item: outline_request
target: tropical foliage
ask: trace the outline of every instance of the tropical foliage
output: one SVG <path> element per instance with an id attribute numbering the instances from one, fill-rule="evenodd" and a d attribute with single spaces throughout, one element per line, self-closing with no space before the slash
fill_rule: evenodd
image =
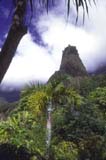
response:
<path id="1" fill-rule="evenodd" d="M 102 82 L 98 81 L 98 77 L 87 78 L 82 84 L 83 78 L 80 82 L 80 87 L 76 88 L 70 87 L 66 87 L 63 81 L 57 82 L 55 84 L 55 88 L 50 82 L 46 85 L 40 85 L 40 84 L 27 87 L 21 92 L 21 97 L 17 105 L 9 114 L 5 120 L 0 120 L 0 144 L 10 144 L 14 145 L 18 148 L 23 147 L 27 149 L 32 155 L 37 154 L 45 159 L 49 151 L 49 160 L 83 160 L 87 159 L 92 160 L 105 160 L 106 158 L 105 147 L 106 149 L 106 89 L 105 85 L 106 83 L 105 76 L 101 76 Z M 51 100 L 52 104 L 52 135 L 51 144 L 49 150 L 48 149 L 46 143 L 46 134 L 47 112 L 48 104 Z M 33 159 L 40 159 L 39 156 L 33 156 Z M 87 91 L 85 95 L 84 94 L 85 86 Z M 92 85 L 93 82 L 96 85 Z"/>

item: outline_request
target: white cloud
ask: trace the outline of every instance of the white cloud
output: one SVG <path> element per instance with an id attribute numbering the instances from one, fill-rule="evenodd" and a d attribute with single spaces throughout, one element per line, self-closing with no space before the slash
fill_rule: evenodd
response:
<path id="1" fill-rule="evenodd" d="M 17 52 L 20 52 L 14 58 L 11 64 L 7 73 L 4 78 L 3 83 L 16 84 L 14 83 L 22 84 L 29 83 L 29 81 L 40 80 L 44 81 L 48 79 L 51 74 L 56 70 L 56 66 L 54 60 L 53 62 L 52 56 L 50 56 L 44 48 L 40 47 L 33 42 L 30 34 L 28 32 L 28 34 L 24 36 L 24 37 L 21 41 L 19 46 L 17 50 Z"/>
<path id="2" fill-rule="evenodd" d="M 106 56 L 106 43 L 105 45 L 106 39 L 106 30 L 105 32 L 106 20 L 105 16 L 106 8 L 106 4 L 105 0 L 100 0 L 102 1 L 97 1 L 96 7 L 92 2 L 92 7 L 89 6 L 89 16 L 88 18 L 86 14 L 85 20 L 85 24 L 81 26 L 82 20 L 82 10 L 80 7 L 79 14 L 79 20 L 77 25 L 75 27 L 75 12 L 76 14 L 75 7 L 72 6 L 68 24 L 66 21 L 66 14 L 64 14 L 65 9 L 64 8 L 64 3 L 61 3 L 59 7 L 61 8 L 60 10 L 57 6 L 56 11 L 57 12 L 51 11 L 48 16 L 42 15 L 39 22 L 38 28 L 40 32 L 42 35 L 43 40 L 47 43 L 50 48 L 52 48 L 51 52 L 55 57 L 58 63 L 60 64 L 61 54 L 61 52 L 68 44 L 75 45 L 77 48 L 81 58 L 87 69 L 88 70 L 95 70 L 98 65 L 105 62 Z M 58 10 L 60 11 L 58 16 L 57 11 Z M 42 28 L 46 28 L 45 32 Z"/>
<path id="3" fill-rule="evenodd" d="M 53 56 L 59 65 L 61 60 L 62 51 L 68 44 L 73 45 L 75 45 L 77 48 L 80 56 L 83 61 L 83 62 L 88 70 L 91 68 L 94 68 L 96 64 L 95 63 L 95 55 L 98 49 L 99 43 L 99 37 L 94 34 L 92 33 L 94 32 L 87 31 L 85 28 L 76 26 L 70 23 L 66 23 L 65 19 L 62 17 L 58 17 L 55 15 L 49 14 L 49 16 L 48 17 L 44 15 L 41 18 L 39 22 L 38 28 L 40 32 L 45 43 L 47 43 L 50 48 L 51 48 L 51 52 L 53 55 Z M 45 32 L 44 30 L 43 32 L 43 28 L 46 28 Z M 92 59 L 90 58 L 91 56 L 92 58 Z"/>
<path id="4" fill-rule="evenodd" d="M 48 44 L 48 47 L 43 48 L 34 43 L 30 34 L 28 33 L 22 40 L 19 46 L 17 51 L 18 53 L 14 58 L 8 71 L 3 81 L 4 84 L 9 83 L 16 84 L 14 83 L 22 84 L 29 83 L 29 81 L 39 80 L 43 80 L 45 81 L 52 75 L 54 71 L 59 69 L 60 64 L 62 55 L 62 51 L 68 44 L 75 45 L 77 48 L 81 58 L 83 62 L 88 70 L 94 70 L 97 65 L 103 62 L 106 57 L 105 51 L 106 49 L 105 44 L 106 38 L 105 25 L 106 27 L 105 10 L 105 5 L 103 0 L 97 4 L 97 8 L 93 5 L 91 9 L 89 10 L 90 16 L 89 14 L 89 19 L 86 17 L 84 26 L 75 26 L 73 23 L 73 19 L 75 23 L 75 18 L 73 18 L 73 17 L 73 13 L 75 17 L 75 8 L 71 14 L 69 23 L 66 22 L 66 12 L 63 11 L 67 8 L 63 9 L 64 5 L 62 2 L 60 6 L 55 8 L 55 9 L 51 11 L 50 10 L 48 16 L 45 12 L 44 14 L 40 16 L 37 26 L 38 30 L 41 35 L 44 42 L 44 43 Z M 81 14 L 82 10 L 80 9 L 79 18 L 80 23 L 81 21 Z"/>

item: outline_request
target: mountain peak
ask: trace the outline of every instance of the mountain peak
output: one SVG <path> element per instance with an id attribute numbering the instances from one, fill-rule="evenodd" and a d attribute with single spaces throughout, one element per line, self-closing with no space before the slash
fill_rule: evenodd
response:
<path id="1" fill-rule="evenodd" d="M 61 63 L 60 67 L 60 71 L 63 71 L 68 74 L 74 77 L 79 76 L 86 76 L 87 74 L 86 68 L 84 66 L 80 58 L 77 50 L 75 46 L 67 45 L 69 46 L 64 49 Z"/>

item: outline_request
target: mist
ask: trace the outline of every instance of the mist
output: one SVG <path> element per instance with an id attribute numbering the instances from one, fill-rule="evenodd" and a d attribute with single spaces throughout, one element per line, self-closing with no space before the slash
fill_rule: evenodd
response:
<path id="1" fill-rule="evenodd" d="M 76 46 L 78 50 L 79 55 L 86 68 L 88 72 L 94 71 L 100 66 L 106 63 L 105 58 L 106 60 L 106 53 L 105 55 L 106 47 L 105 43 L 106 39 L 105 25 L 106 23 L 105 13 L 106 11 L 106 2 L 103 0 L 97 2 L 96 7 L 93 3 L 91 8 L 89 5 L 89 17 L 87 14 L 83 25 L 82 9 L 79 10 L 79 19 L 76 25 L 76 13 L 75 8 L 72 4 L 70 11 L 70 15 L 67 19 L 66 7 L 64 7 L 64 0 L 57 2 L 59 3 L 52 7 L 51 6 L 48 16 L 46 11 L 43 11 L 43 14 L 39 14 L 38 18 L 33 17 L 32 24 L 34 33 L 29 32 L 24 36 L 19 45 L 15 56 L 2 82 L 2 86 L 6 85 L 15 86 L 22 86 L 30 83 L 31 82 L 41 81 L 45 83 L 54 72 L 59 69 L 61 61 L 62 53 L 64 49 L 68 44 Z M 35 30 L 40 36 L 40 41 L 35 32 Z M 34 39 L 35 37 L 38 41 L 35 43 Z"/>

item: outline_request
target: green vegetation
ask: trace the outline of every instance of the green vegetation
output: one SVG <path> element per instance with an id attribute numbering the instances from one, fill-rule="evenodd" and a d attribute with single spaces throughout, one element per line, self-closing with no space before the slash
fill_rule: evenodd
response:
<path id="1" fill-rule="evenodd" d="M 106 151 L 105 153 L 106 145 L 106 76 L 90 77 L 81 78 L 76 80 L 75 81 L 78 81 L 78 85 L 74 86 L 67 85 L 67 80 L 69 83 L 69 78 L 74 81 L 73 77 L 69 77 L 65 76 L 63 82 L 63 79 L 59 81 L 54 80 L 46 85 L 33 85 L 25 88 L 21 93 L 21 97 L 19 101 L 13 109 L 8 115 L 6 119 L 0 121 L 0 144 L 11 144 L 17 147 L 23 147 L 27 149 L 31 153 L 37 156 L 31 158 L 34 159 L 40 160 L 39 156 L 35 154 L 37 153 L 45 158 L 48 151 L 46 145 L 46 131 L 47 113 L 47 109 L 49 101 L 53 102 L 52 103 L 52 134 L 51 145 L 49 151 L 50 160 L 87 160 L 85 159 L 94 160 L 106 160 Z M 1 104 L 6 105 L 4 102 Z"/>

